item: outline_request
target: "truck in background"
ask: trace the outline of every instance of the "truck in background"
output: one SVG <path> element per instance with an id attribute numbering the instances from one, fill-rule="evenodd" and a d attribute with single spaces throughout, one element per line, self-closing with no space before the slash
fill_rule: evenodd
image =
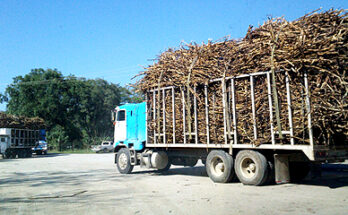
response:
<path id="1" fill-rule="evenodd" d="M 2 154 L 3 158 L 16 158 L 16 157 L 20 158 L 31 157 L 32 155 L 32 148 L 35 148 L 37 143 L 40 141 L 45 141 L 45 130 L 42 129 L 40 130 L 22 129 L 12 128 L 0 128 L 0 154 Z M 46 147 L 47 149 L 47 144 Z"/>
<path id="2" fill-rule="evenodd" d="M 288 140 L 284 145 L 275 141 L 278 134 L 271 129 L 272 142 L 259 145 L 241 142 L 237 140 L 238 131 L 236 126 L 233 133 L 228 133 L 227 126 L 228 117 L 224 117 L 223 121 L 225 130 L 224 137 L 225 141 L 219 142 L 209 142 L 209 121 L 208 112 L 210 107 L 208 103 L 208 97 L 214 93 L 209 91 L 207 86 L 203 86 L 203 93 L 205 104 L 205 111 L 200 114 L 205 114 L 206 133 L 198 133 L 197 113 L 198 111 L 196 97 L 190 97 L 193 111 L 190 123 L 185 113 L 185 105 L 189 101 L 183 102 L 181 111 L 174 111 L 175 104 L 182 99 L 176 95 L 184 95 L 181 88 L 173 86 L 173 87 L 154 88 L 146 93 L 146 102 L 135 104 L 127 104 L 116 107 L 113 114 L 114 128 L 114 144 L 115 162 L 120 173 L 125 174 L 131 173 L 135 164 L 164 171 L 169 169 L 171 165 L 194 166 L 200 158 L 205 165 L 208 176 L 215 182 L 224 183 L 231 181 L 236 176 L 245 185 L 262 185 L 274 180 L 279 183 L 302 180 L 309 172 L 311 163 L 318 164 L 322 162 L 333 162 L 342 161 L 348 158 L 348 148 L 346 143 L 340 146 L 326 146 L 313 143 L 312 127 L 308 126 L 308 141 L 301 143 L 296 143 L 292 135 L 287 135 Z M 240 79 L 251 80 L 258 76 L 264 76 L 268 84 L 269 95 L 271 94 L 270 85 L 271 85 L 270 72 L 259 72 L 224 79 L 212 80 L 210 84 L 220 84 L 227 80 L 226 84 L 231 85 L 231 90 L 222 89 L 222 96 L 227 94 L 227 98 L 232 98 L 230 115 L 235 120 L 232 125 L 236 125 L 237 118 L 235 109 L 234 96 L 235 88 L 234 81 Z M 183 120 L 183 130 L 176 129 L 176 122 L 179 118 Z M 173 111 L 168 114 L 164 100 L 171 101 L 170 106 Z M 208 137 L 208 143 L 199 142 L 199 134 Z M 311 114 L 307 114 L 308 124 L 311 125 Z M 307 113 L 311 113 L 310 105 L 307 101 Z M 289 85 L 286 93 L 290 96 L 292 92 Z M 192 127 L 191 134 L 186 127 L 189 123 Z M 309 101 L 308 91 L 304 96 Z M 273 121 L 270 119 L 270 127 L 273 128 Z M 284 131 L 284 133 L 291 134 L 292 131 Z M 154 120 L 161 123 L 156 124 L 152 123 Z M 182 142 L 177 141 L 181 135 Z M 269 104 L 273 101 L 269 96 Z M 168 117 L 175 120 L 168 121 Z M 289 116 L 289 123 L 293 120 Z M 196 87 L 192 90 L 196 93 Z M 291 116 L 291 108 L 288 115 Z M 189 142 L 189 136 L 193 136 Z M 254 129 L 258 129 L 255 124 Z M 159 100 L 160 96 L 164 99 Z M 269 114 L 272 115 L 272 109 Z"/>

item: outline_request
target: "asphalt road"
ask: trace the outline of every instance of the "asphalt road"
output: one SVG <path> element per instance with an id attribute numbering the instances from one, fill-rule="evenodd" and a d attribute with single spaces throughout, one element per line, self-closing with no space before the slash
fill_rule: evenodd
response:
<path id="1" fill-rule="evenodd" d="M 116 167 L 113 163 L 113 154 L 48 154 L 50 155 L 31 158 L 6 160 L 0 160 L 0 214 L 118 214 L 210 214 L 214 215 L 223 214 L 319 214 L 348 214 L 348 164 L 333 164 L 325 165 L 322 179 L 307 179 L 301 184 L 272 185 L 259 187 L 245 186 L 240 183 L 215 184 L 207 177 L 204 166 L 200 165 L 192 168 L 174 167 L 164 174 L 136 167 L 131 175 L 122 175 L 117 172 Z"/>

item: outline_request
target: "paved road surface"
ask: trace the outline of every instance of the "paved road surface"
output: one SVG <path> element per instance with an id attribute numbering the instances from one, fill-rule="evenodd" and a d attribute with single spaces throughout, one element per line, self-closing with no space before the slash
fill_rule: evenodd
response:
<path id="1" fill-rule="evenodd" d="M 54 154 L 40 157 L 22 159 L 0 160 L 0 214 L 90 214 L 197 214 L 209 214 L 213 215 L 226 214 L 324 214 L 348 214 L 348 164 L 338 165 L 326 165 L 321 179 L 311 180 L 306 180 L 301 184 L 272 185 L 260 187 L 244 186 L 240 183 L 220 184 L 213 183 L 206 175 L 205 168 L 201 165 L 191 168 L 174 167 L 165 174 L 161 174 L 136 167 L 131 175 L 122 175 L 117 172 L 113 160 L 113 154 Z"/>

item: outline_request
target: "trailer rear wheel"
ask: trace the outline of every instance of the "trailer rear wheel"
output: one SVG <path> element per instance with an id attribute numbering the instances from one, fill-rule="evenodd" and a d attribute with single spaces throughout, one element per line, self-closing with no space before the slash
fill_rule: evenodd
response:
<path id="1" fill-rule="evenodd" d="M 24 152 L 24 157 L 27 157 L 25 158 L 31 157 L 31 153 L 32 154 L 30 149 L 26 149 Z"/>
<path id="2" fill-rule="evenodd" d="M 242 150 L 237 154 L 235 162 L 235 171 L 237 175 L 239 180 L 245 185 L 253 185 L 257 186 L 262 185 L 267 181 L 268 175 L 268 165 L 267 160 L 264 155 L 256 151 L 248 150 Z"/>
<path id="3" fill-rule="evenodd" d="M 184 161 L 185 161 L 185 165 L 184 166 L 194 167 L 197 163 L 198 161 L 198 159 L 194 158 L 185 158 Z"/>
<path id="4" fill-rule="evenodd" d="M 221 183 L 225 183 L 229 182 L 233 179 L 234 175 L 233 164 L 233 157 L 224 151 L 220 150 L 214 150 L 209 153 L 207 158 L 206 161 L 206 170 L 208 175 L 214 182 Z"/>
<path id="5" fill-rule="evenodd" d="M 23 149 L 24 150 L 20 149 L 19 148 L 17 155 L 18 153 L 18 158 L 25 158 L 26 156 L 26 151 Z"/>
<path id="6" fill-rule="evenodd" d="M 119 150 L 117 154 L 117 167 L 120 173 L 124 174 L 128 174 L 132 172 L 134 166 L 132 164 L 131 166 L 130 159 L 131 159 L 130 155 L 130 151 L 126 148 L 123 148 Z"/>

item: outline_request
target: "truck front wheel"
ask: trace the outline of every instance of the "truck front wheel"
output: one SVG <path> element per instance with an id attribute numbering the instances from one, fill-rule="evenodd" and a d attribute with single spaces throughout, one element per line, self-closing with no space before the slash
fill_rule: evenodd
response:
<path id="1" fill-rule="evenodd" d="M 220 150 L 214 150 L 209 153 L 207 158 L 206 161 L 206 170 L 208 175 L 211 179 L 213 181 L 219 183 L 225 183 L 229 182 L 233 179 L 234 175 L 233 166 L 233 157 L 224 151 Z"/>
<path id="2" fill-rule="evenodd" d="M 268 174 L 268 165 L 267 160 L 264 155 L 256 151 L 248 150 L 242 150 L 237 154 L 235 162 L 235 171 L 238 178 L 244 185 L 253 185 L 257 186 L 262 185 L 266 182 L 267 182 Z"/>
<path id="3" fill-rule="evenodd" d="M 119 172 L 123 174 L 130 174 L 132 171 L 134 166 L 132 164 L 131 166 L 130 159 L 131 159 L 130 155 L 130 151 L 126 148 L 123 148 L 119 150 L 117 154 L 117 167 Z"/>

